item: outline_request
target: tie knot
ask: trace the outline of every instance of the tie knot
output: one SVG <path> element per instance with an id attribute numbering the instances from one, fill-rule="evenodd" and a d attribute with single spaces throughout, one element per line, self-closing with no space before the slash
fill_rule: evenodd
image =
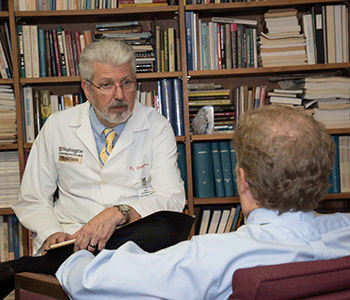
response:
<path id="1" fill-rule="evenodd" d="M 104 133 L 106 137 L 110 134 L 111 134 L 112 131 L 114 131 L 113 128 L 108 128 L 104 129 L 103 133 Z"/>

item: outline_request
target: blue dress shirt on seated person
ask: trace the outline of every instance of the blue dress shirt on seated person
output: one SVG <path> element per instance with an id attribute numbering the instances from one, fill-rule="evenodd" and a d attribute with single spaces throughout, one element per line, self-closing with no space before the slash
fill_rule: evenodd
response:
<path id="1" fill-rule="evenodd" d="M 61 266 L 56 274 L 58 279 L 71 298 L 76 300 L 83 299 L 133 299 L 182 299 L 190 300 L 207 299 L 227 299 L 232 292 L 231 284 L 233 272 L 240 268 L 300 261 L 309 261 L 342 257 L 350 254 L 350 216 L 345 214 L 326 215 L 315 218 L 313 212 L 289 212 L 279 215 L 278 212 L 262 208 L 258 208 L 250 212 L 246 224 L 234 232 L 226 234 L 210 234 L 193 237 L 190 241 L 186 241 L 152 254 L 145 252 L 132 242 L 128 242 L 117 250 L 104 250 L 96 257 L 86 250 L 79 251 L 73 255 Z"/>

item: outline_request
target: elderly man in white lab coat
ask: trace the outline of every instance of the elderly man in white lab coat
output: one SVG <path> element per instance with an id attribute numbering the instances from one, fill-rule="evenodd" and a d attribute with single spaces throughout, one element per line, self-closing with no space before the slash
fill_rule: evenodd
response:
<path id="1" fill-rule="evenodd" d="M 91 43 L 85 48 L 80 57 L 79 67 L 82 80 L 81 84 L 88 101 L 83 104 L 53 114 L 46 121 L 32 147 L 23 177 L 18 201 L 13 208 L 21 223 L 34 234 L 34 252 L 47 255 L 32 257 L 25 256 L 19 259 L 0 264 L 0 299 L 4 298 L 14 287 L 14 274 L 21 272 L 37 272 L 54 275 L 61 263 L 74 251 L 85 249 L 95 254 L 105 248 L 116 249 L 128 240 L 132 240 L 145 250 L 151 252 L 167 247 L 187 238 L 194 219 L 182 213 L 185 203 L 184 185 L 177 164 L 177 146 L 173 130 L 169 122 L 153 108 L 144 106 L 135 100 L 136 88 L 136 59 L 133 49 L 124 43 L 108 40 Z M 52 245 L 73 240 L 73 244 L 47 251 Z M 54 201 L 54 195 L 58 189 L 58 198 Z"/>
<path id="2" fill-rule="evenodd" d="M 132 222 L 160 210 L 167 210 L 181 212 L 185 204 L 185 196 L 184 187 L 177 164 L 177 147 L 172 127 L 166 119 L 152 108 L 144 106 L 135 100 L 136 88 L 136 60 L 131 47 L 125 44 L 107 40 L 94 43 L 85 48 L 80 59 L 81 84 L 88 102 L 51 115 L 45 123 L 32 147 L 23 177 L 18 201 L 13 208 L 21 223 L 34 234 L 34 251 L 47 250 L 50 245 L 70 239 L 76 239 L 74 250 L 87 249 L 92 252 L 97 248 L 101 251 L 117 226 Z M 116 134 L 111 152 L 105 163 L 99 155 L 107 141 L 103 130 L 111 127 Z M 58 200 L 54 202 L 53 196 L 58 187 Z"/>

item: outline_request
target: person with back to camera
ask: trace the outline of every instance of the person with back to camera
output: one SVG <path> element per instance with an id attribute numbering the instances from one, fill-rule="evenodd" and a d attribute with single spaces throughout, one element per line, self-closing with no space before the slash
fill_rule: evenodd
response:
<path id="1" fill-rule="evenodd" d="M 103 250 L 95 258 L 89 251 L 81 250 L 69 257 L 59 268 L 56 276 L 68 295 L 74 300 L 105 299 L 184 299 L 188 300 L 209 299 L 227 299 L 232 292 L 232 277 L 235 269 L 292 262 L 337 258 L 350 255 L 350 215 L 338 213 L 316 217 L 313 212 L 325 195 L 328 185 L 327 180 L 332 169 L 335 153 L 335 146 L 324 126 L 305 114 L 290 108 L 268 105 L 244 114 L 234 135 L 233 142 L 237 158 L 237 185 L 243 212 L 246 218 L 246 225 L 241 226 L 236 232 L 195 236 L 189 241 L 185 241 L 153 253 L 147 253 L 131 241 L 126 243 L 116 250 Z"/>
<path id="2" fill-rule="evenodd" d="M 32 146 L 21 184 L 19 199 L 13 208 L 19 220 L 34 236 L 34 251 L 38 253 L 52 253 L 37 257 L 24 257 L 17 260 L 0 264 L 0 298 L 5 297 L 14 287 L 14 273 L 26 271 L 54 274 L 61 263 L 74 251 L 85 249 L 95 254 L 105 248 L 114 249 L 129 240 L 133 240 L 145 250 L 151 252 L 171 245 L 184 238 L 181 229 L 188 230 L 188 221 L 180 222 L 185 217 L 180 213 L 184 209 L 185 201 L 184 185 L 177 164 L 177 146 L 173 130 L 168 120 L 151 107 L 146 107 L 135 100 L 136 92 L 136 60 L 134 50 L 125 43 L 108 40 L 91 43 L 84 49 L 80 57 L 79 68 L 82 79 L 81 85 L 88 101 L 84 103 L 52 115 L 48 118 Z M 74 244 L 56 251 L 48 250 L 50 246 L 68 240 L 75 240 Z M 58 188 L 58 199 L 54 202 L 54 194 Z"/>

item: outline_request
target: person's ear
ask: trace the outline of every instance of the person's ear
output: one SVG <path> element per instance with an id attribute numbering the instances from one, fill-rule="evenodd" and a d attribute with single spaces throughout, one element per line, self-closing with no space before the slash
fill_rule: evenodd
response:
<path id="1" fill-rule="evenodd" d="M 243 168 L 239 168 L 239 174 L 241 182 L 241 188 L 242 192 L 243 192 L 250 189 L 249 186 L 249 185 L 246 180 L 245 171 L 244 172 Z"/>
<path id="2" fill-rule="evenodd" d="M 87 82 L 84 80 L 83 81 L 82 79 L 81 86 L 88 101 L 91 103 L 90 97 L 90 93 Z"/>

